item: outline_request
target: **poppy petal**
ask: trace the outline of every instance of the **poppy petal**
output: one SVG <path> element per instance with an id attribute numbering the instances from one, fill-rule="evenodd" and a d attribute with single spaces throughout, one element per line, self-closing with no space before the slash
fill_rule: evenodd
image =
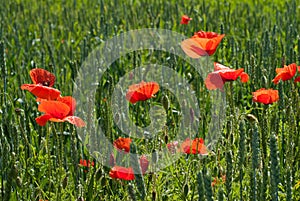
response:
<path id="1" fill-rule="evenodd" d="M 194 59 L 200 58 L 202 56 L 207 56 L 209 55 L 194 39 L 190 38 L 181 42 L 181 47 L 183 51 L 184 51 L 186 55 Z"/>
<path id="2" fill-rule="evenodd" d="M 279 90 L 267 89 L 262 88 L 252 93 L 253 95 L 253 101 L 255 102 L 259 102 L 265 104 L 271 104 L 279 100 L 279 96 L 278 91 Z"/>
<path id="3" fill-rule="evenodd" d="M 35 119 L 38 125 L 39 124 L 41 126 L 45 126 L 48 121 L 52 118 L 52 116 L 48 114 L 43 114 L 45 115 L 40 116 Z"/>
<path id="4" fill-rule="evenodd" d="M 223 88 L 224 84 L 225 83 L 221 77 L 218 72 L 211 72 L 213 73 L 209 73 L 205 80 L 205 83 L 206 87 L 208 90 L 221 89 Z"/>
<path id="5" fill-rule="evenodd" d="M 273 80 L 271 81 L 275 84 L 278 84 L 280 80 L 285 81 L 292 79 L 294 75 L 295 75 L 297 70 L 297 66 L 296 63 L 293 63 L 287 66 L 285 64 L 284 68 L 276 68 L 276 74 L 277 74 Z"/>
<path id="6" fill-rule="evenodd" d="M 54 118 L 61 119 L 65 118 L 70 111 L 70 107 L 64 103 L 57 101 L 43 101 L 39 104 L 38 109 L 39 111 L 44 113 L 49 114 Z"/>
<path id="7" fill-rule="evenodd" d="M 155 82 L 143 82 L 142 80 L 142 82 L 138 84 L 134 84 L 130 86 L 126 95 L 126 99 L 133 104 L 139 101 L 144 101 L 150 99 L 155 94 L 159 91 L 159 84 Z"/>
<path id="8" fill-rule="evenodd" d="M 240 76 L 241 80 L 241 82 L 244 82 L 242 83 L 248 82 L 249 78 L 249 75 L 247 73 L 243 72 Z"/>
<path id="9" fill-rule="evenodd" d="M 124 138 L 120 137 L 113 142 L 114 147 L 118 149 L 119 150 L 123 150 L 128 153 L 130 150 L 130 145 L 132 141 L 130 138 Z"/>
<path id="10" fill-rule="evenodd" d="M 223 70 L 217 71 L 215 72 L 219 72 L 220 75 L 224 81 L 232 81 L 237 80 L 238 77 L 242 74 L 244 70 L 241 68 L 242 69 L 232 70 L 234 69 L 227 70 Z"/>
<path id="11" fill-rule="evenodd" d="M 192 18 L 190 18 L 186 15 L 183 15 L 181 20 L 180 24 L 188 24 L 191 19 L 192 21 Z"/>
<path id="12" fill-rule="evenodd" d="M 30 76 L 34 84 L 40 84 L 44 86 L 52 87 L 54 85 L 55 81 L 56 78 L 55 78 L 54 74 L 53 74 L 48 71 L 44 69 L 38 68 L 34 69 L 33 68 L 30 72 Z"/>
<path id="13" fill-rule="evenodd" d="M 116 179 L 130 180 L 134 180 L 135 176 L 134 178 L 134 173 L 132 168 L 127 168 L 119 166 L 115 166 L 110 170 L 109 175 L 110 177 Z"/>
<path id="14" fill-rule="evenodd" d="M 185 53 L 192 58 L 198 58 L 201 56 L 206 56 L 214 54 L 219 44 L 225 35 L 224 33 L 220 35 L 214 32 L 208 32 L 200 31 L 196 33 L 195 32 L 194 36 L 189 39 L 182 41 L 181 46 Z"/>
<path id="15" fill-rule="evenodd" d="M 146 174 L 144 173 L 148 170 L 149 162 L 146 156 L 144 155 L 142 155 L 139 160 L 140 165 L 142 174 Z"/>
<path id="16" fill-rule="evenodd" d="M 295 82 L 300 82 L 300 76 L 299 76 L 295 78 L 294 82 L 297 83 Z"/>
<path id="17" fill-rule="evenodd" d="M 57 101 L 59 101 L 63 103 L 64 103 L 70 107 L 70 113 L 66 116 L 73 116 L 75 112 L 76 108 L 76 101 L 73 97 L 69 96 L 67 96 L 61 97 L 61 96 L 57 98 Z"/>
<path id="18" fill-rule="evenodd" d="M 76 126 L 77 127 L 84 127 L 86 125 L 84 121 L 80 118 L 76 116 L 68 116 L 64 118 L 63 121 L 66 121 Z"/>
<path id="19" fill-rule="evenodd" d="M 32 84 L 23 84 L 21 87 L 22 90 L 27 90 L 33 94 L 34 95 L 41 99 L 45 99 L 52 100 L 58 99 L 56 98 L 59 97 L 61 92 L 58 90 L 51 87 L 44 86 L 40 85 Z"/>

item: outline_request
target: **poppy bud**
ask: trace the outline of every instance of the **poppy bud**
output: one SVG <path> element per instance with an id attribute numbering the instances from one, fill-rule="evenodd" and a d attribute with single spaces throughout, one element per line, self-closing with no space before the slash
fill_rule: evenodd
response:
<path id="1" fill-rule="evenodd" d="M 152 155 L 152 161 L 154 164 L 158 162 L 158 154 L 156 150 L 153 150 Z"/>
<path id="2" fill-rule="evenodd" d="M 165 110 L 168 110 L 170 106 L 170 102 L 168 96 L 166 95 L 165 94 L 162 98 L 162 104 Z"/>
<path id="3" fill-rule="evenodd" d="M 19 114 L 20 116 L 21 112 L 25 111 L 19 108 L 16 108 L 15 111 L 18 116 Z"/>
<path id="4" fill-rule="evenodd" d="M 98 169 L 95 174 L 95 177 L 96 181 L 100 180 L 101 176 L 102 176 L 102 172 L 101 169 Z"/>
<path id="5" fill-rule="evenodd" d="M 17 186 L 21 188 L 22 186 L 22 179 L 18 176 L 16 180 Z"/>
<path id="6" fill-rule="evenodd" d="M 63 190 L 64 189 L 65 189 L 68 183 L 68 177 L 66 175 L 62 183 Z"/>

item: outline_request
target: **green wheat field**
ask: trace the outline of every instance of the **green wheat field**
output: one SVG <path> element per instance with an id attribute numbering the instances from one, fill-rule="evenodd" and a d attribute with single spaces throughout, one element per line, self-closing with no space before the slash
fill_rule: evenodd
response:
<path id="1" fill-rule="evenodd" d="M 251 1 L 219 0 L 202 1 L 182 0 L 158 1 L 142 0 L 52 0 L 39 1 L 23 0 L 8 0 L 0 3 L 0 68 L 1 72 L 0 87 L 0 201 L 39 201 L 68 200 L 72 201 L 151 200 L 165 201 L 238 200 L 250 201 L 261 200 L 300 200 L 300 84 L 293 81 L 299 74 L 298 70 L 293 78 L 276 84 L 272 82 L 276 74 L 276 69 L 294 63 L 300 66 L 300 3 L 296 0 L 255 0 Z M 138 126 L 143 127 L 151 124 L 149 109 L 153 104 L 165 109 L 166 121 L 162 129 L 152 140 L 134 139 L 130 147 L 131 152 L 137 151 L 153 156 L 148 158 L 150 165 L 145 175 L 135 175 L 135 180 L 125 180 L 112 178 L 109 173 L 111 168 L 104 165 L 92 155 L 87 144 L 79 135 L 77 127 L 66 122 L 61 123 L 49 122 L 44 126 L 37 124 L 35 119 L 42 114 L 38 109 L 38 104 L 34 95 L 20 88 L 22 84 L 32 83 L 29 72 L 35 68 L 42 68 L 56 75 L 55 87 L 65 96 L 72 96 L 82 65 L 92 51 L 111 38 L 132 30 L 138 30 L 144 28 L 152 28 L 169 30 L 190 38 L 198 31 L 214 32 L 225 35 L 214 54 L 209 59 L 234 69 L 242 68 L 249 76 L 249 81 L 243 84 L 239 79 L 225 84 L 224 90 L 216 89 L 226 98 L 225 116 L 219 133 L 209 133 L 209 125 L 213 119 L 210 112 L 213 107 L 208 97 L 214 92 L 205 87 L 205 78 L 198 74 L 189 62 L 167 51 L 143 50 L 134 51 L 122 56 L 112 64 L 98 83 L 93 105 L 97 127 L 101 128 L 111 143 L 120 137 L 129 137 L 115 124 L 112 100 L 113 89 L 120 79 L 139 66 L 153 63 L 170 67 L 187 80 L 200 105 L 200 116 L 197 120 L 198 133 L 187 133 L 191 138 L 202 137 L 206 143 L 209 136 L 218 135 L 216 144 L 204 157 L 199 154 L 181 154 L 179 158 L 165 168 L 155 171 L 155 160 L 160 155 L 154 155 L 175 139 L 180 129 L 181 109 L 179 99 L 164 87 L 150 100 L 128 105 L 131 120 Z M 253 101 L 252 93 L 261 88 L 278 90 L 279 101 L 266 105 Z M 86 118 L 79 113 L 75 113 L 87 123 L 85 129 L 87 136 L 92 132 L 91 126 Z M 193 19 L 187 24 L 180 24 L 182 15 L 187 15 Z M 134 166 L 135 158 L 130 158 L 125 164 Z M 78 103 L 77 110 L 82 111 L 84 107 Z M 214 69 L 212 64 L 210 72 Z M 81 164 L 85 160 L 87 164 Z"/>

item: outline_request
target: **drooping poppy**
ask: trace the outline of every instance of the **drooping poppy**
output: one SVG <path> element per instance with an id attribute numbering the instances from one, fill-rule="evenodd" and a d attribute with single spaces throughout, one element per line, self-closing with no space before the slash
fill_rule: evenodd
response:
<path id="1" fill-rule="evenodd" d="M 33 94 L 34 95 L 41 99 L 55 100 L 56 98 L 60 96 L 61 92 L 58 90 L 51 87 L 54 85 L 56 79 L 54 75 L 48 71 L 40 68 L 35 68 L 37 69 L 32 69 L 30 72 L 30 76 L 32 80 L 33 84 L 23 84 L 21 87 L 22 90 L 27 90 Z"/>
<path id="2" fill-rule="evenodd" d="M 226 34 L 220 34 L 213 32 L 209 32 L 199 31 L 194 34 L 194 36 L 181 42 L 181 46 L 183 50 L 189 57 L 194 58 L 198 58 L 202 56 L 209 56 L 214 54 L 219 44 L 225 35 Z"/>
<path id="3" fill-rule="evenodd" d="M 149 162 L 146 156 L 144 155 L 142 155 L 139 160 L 140 165 L 142 174 L 146 174 L 144 173 L 148 170 Z"/>
<path id="4" fill-rule="evenodd" d="M 78 127 L 82 127 L 85 126 L 85 122 L 77 116 L 73 116 L 73 109 L 77 106 L 73 105 L 75 102 L 75 100 L 69 102 L 65 100 L 70 100 L 70 98 L 65 98 L 67 99 L 61 98 L 66 102 L 63 102 L 56 100 L 55 101 L 51 100 L 45 100 L 40 103 L 38 107 L 39 112 L 44 112 L 45 114 L 36 118 L 36 121 L 39 125 L 44 126 L 48 121 L 57 122 L 64 122 L 66 121 Z"/>
<path id="5" fill-rule="evenodd" d="M 181 19 L 180 25 L 181 24 L 188 24 L 190 20 L 191 20 L 193 19 L 187 16 L 188 15 L 183 15 Z"/>
<path id="6" fill-rule="evenodd" d="M 296 73 L 297 69 L 297 67 L 296 63 L 293 63 L 287 66 L 286 65 L 282 68 L 276 68 L 276 74 L 277 74 L 275 78 L 271 81 L 275 84 L 278 84 L 280 80 L 285 81 L 292 79 Z"/>
<path id="7" fill-rule="evenodd" d="M 242 82 L 244 83 L 248 81 L 249 79 L 249 77 L 247 73 L 245 73 L 243 68 L 242 68 L 235 70 L 216 62 L 214 62 L 214 72 L 208 74 L 207 78 L 205 80 L 205 84 L 207 88 L 207 89 L 211 90 L 218 89 L 222 89 L 225 83 L 225 82 L 237 80 L 238 77 L 240 77 Z"/>
<path id="8" fill-rule="evenodd" d="M 279 100 L 279 97 L 278 90 L 268 89 L 262 88 L 252 93 L 253 95 L 253 101 L 265 104 L 271 104 Z"/>
<path id="9" fill-rule="evenodd" d="M 204 144 L 204 140 L 201 138 L 196 138 L 192 140 L 188 138 L 181 144 L 181 150 L 183 153 L 190 154 L 196 154 L 207 155 L 208 153 L 207 148 Z"/>
<path id="10" fill-rule="evenodd" d="M 120 137 L 113 142 L 114 147 L 118 149 L 119 150 L 124 150 L 125 153 L 128 153 L 130 150 L 130 143 L 133 141 L 129 138 L 124 138 Z"/>
<path id="11" fill-rule="evenodd" d="M 157 93 L 159 90 L 159 84 L 155 82 L 145 82 L 143 81 L 138 84 L 134 84 L 130 86 L 126 95 L 126 99 L 133 104 L 139 101 L 144 101 L 149 99 L 153 97 L 153 95 Z"/>
<path id="12" fill-rule="evenodd" d="M 134 180 L 135 178 L 133 170 L 131 167 L 127 168 L 120 166 L 115 166 L 110 170 L 109 175 L 110 177 L 114 179 L 130 180 Z"/>

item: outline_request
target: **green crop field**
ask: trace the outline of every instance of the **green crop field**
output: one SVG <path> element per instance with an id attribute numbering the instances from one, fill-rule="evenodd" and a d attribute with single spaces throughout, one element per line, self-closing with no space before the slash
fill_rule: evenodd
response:
<path id="1" fill-rule="evenodd" d="M 300 81 L 300 33 L 300 3 L 295 0 L 270 0 L 258 1 L 212 0 L 208 1 L 176 0 L 167 1 L 133 0 L 55 0 L 35 1 L 8 0 L 0 3 L 0 200 L 6 201 L 101 200 L 182 200 L 186 201 L 203 200 L 300 200 Z M 215 52 L 198 58 L 190 58 L 181 44 L 200 30 L 224 35 Z M 24 89 L 25 83 L 54 91 L 48 80 L 43 80 L 42 86 L 35 82 L 30 73 L 35 68 L 45 69 L 56 77 L 53 87 L 58 90 L 61 96 L 72 96 L 77 100 L 76 111 L 71 102 L 63 102 L 61 97 L 43 98 Z M 224 78 L 229 70 L 214 72 L 214 62 L 236 69 L 243 69 L 243 73 L 234 78 Z M 146 98 L 129 85 L 138 84 L 143 80 L 153 87 L 140 93 L 152 93 Z M 223 87 L 209 88 L 207 76 L 220 75 Z M 268 94 L 256 98 L 254 92 L 262 88 L 276 90 L 276 96 Z M 185 24 L 180 23 L 184 14 L 193 19 Z M 117 141 L 125 138 L 131 142 L 118 145 Z M 48 121 L 44 126 L 40 123 L 46 116 Z M 122 167 L 125 172 L 112 171 Z M 164 77 L 164 82 L 155 80 Z M 130 90 L 134 91 L 133 95 L 129 97 Z M 136 103 L 131 99 L 140 98 Z M 270 101 L 265 105 L 261 100 Z M 116 150 L 119 145 L 124 150 Z M 272 79 L 280 78 L 278 83 Z M 142 48 L 145 43 L 149 48 Z M 45 75 L 38 75 L 39 80 Z"/>

